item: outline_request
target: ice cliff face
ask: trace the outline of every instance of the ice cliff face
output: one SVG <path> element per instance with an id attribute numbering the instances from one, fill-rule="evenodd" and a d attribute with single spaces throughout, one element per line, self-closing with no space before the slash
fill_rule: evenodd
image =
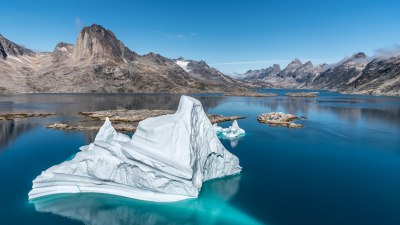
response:
<path id="1" fill-rule="evenodd" d="M 219 140 L 199 101 L 190 97 L 182 96 L 176 113 L 147 119 L 140 122 L 137 130 L 132 138 L 116 132 L 108 119 L 104 124 L 97 135 L 94 142 L 87 146 L 81 147 L 81 151 L 72 159 L 50 168 L 45 171 L 34 180 L 32 189 L 29 193 L 30 199 L 53 194 L 90 192 L 110 194 L 143 200 L 159 202 L 167 202 L 197 197 L 204 181 L 215 178 L 236 174 L 241 171 L 238 158 L 226 150 Z"/>

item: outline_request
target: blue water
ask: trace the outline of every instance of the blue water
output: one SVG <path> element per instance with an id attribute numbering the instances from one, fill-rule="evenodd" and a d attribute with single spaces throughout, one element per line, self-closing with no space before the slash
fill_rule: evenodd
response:
<path id="1" fill-rule="evenodd" d="M 320 92 L 319 98 L 291 98 L 283 95 L 290 90 L 259 90 L 280 93 L 276 98 L 225 97 L 218 95 L 194 95 L 202 102 L 206 112 L 227 115 L 242 115 L 248 118 L 238 121 L 240 126 L 246 130 L 246 135 L 234 141 L 221 140 L 225 147 L 239 157 L 243 170 L 240 175 L 206 182 L 198 199 L 174 203 L 157 204 L 101 194 L 61 195 L 44 198 L 29 203 L 27 196 L 34 178 L 44 170 L 69 158 L 78 151 L 78 147 L 93 141 L 95 132 L 59 131 L 45 129 L 44 125 L 57 121 L 77 121 L 86 119 L 76 113 L 84 111 L 124 108 L 133 109 L 176 109 L 180 95 L 110 94 L 42 94 L 0 95 L 0 113 L 11 112 L 55 112 L 58 116 L 0 122 L 0 224 L 235 224 L 271 224 L 275 225 L 298 224 L 380 224 L 400 225 L 400 98 L 345 95 L 329 92 Z M 256 119 L 259 114 L 273 111 L 280 111 L 306 117 L 309 119 L 297 121 L 306 127 L 300 129 L 290 129 L 259 124 Z M 229 121 L 220 126 L 230 126 Z"/>

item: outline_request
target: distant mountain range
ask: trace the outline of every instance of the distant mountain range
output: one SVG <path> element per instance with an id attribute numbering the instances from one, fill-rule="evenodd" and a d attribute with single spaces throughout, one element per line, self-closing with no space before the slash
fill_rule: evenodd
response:
<path id="1" fill-rule="evenodd" d="M 61 42 L 57 44 L 53 52 L 36 52 L 18 45 L 0 35 L 0 92 L 7 93 L 36 92 L 63 93 L 114 92 L 166 92 L 171 93 L 226 92 L 233 89 L 248 90 L 240 83 L 244 83 L 223 74 L 217 70 L 208 66 L 204 61 L 185 60 L 181 58 L 175 60 L 167 58 L 155 53 L 150 53 L 146 55 L 140 55 L 128 49 L 111 31 L 95 24 L 91 26 L 83 28 L 76 41 L 75 45 Z"/>
<path id="2" fill-rule="evenodd" d="M 289 63 L 286 68 L 282 69 L 276 64 L 267 68 L 259 70 L 250 70 L 245 73 L 238 76 L 239 79 L 255 83 L 269 85 L 274 87 L 285 88 L 318 89 L 322 89 L 348 93 L 368 94 L 377 95 L 387 95 L 400 96 L 400 55 L 396 56 L 380 57 L 368 57 L 363 53 L 358 53 L 344 59 L 334 65 L 322 64 L 314 66 L 310 61 L 303 64 L 298 58 Z"/>
<path id="3" fill-rule="evenodd" d="M 400 56 L 380 57 L 368 57 L 363 53 L 357 53 L 333 65 L 323 64 L 314 66 L 311 62 L 302 63 L 298 58 L 288 64 L 286 68 L 282 69 L 277 64 L 261 70 L 250 70 L 245 73 L 232 78 L 209 66 L 206 62 L 190 60 L 182 58 L 170 59 L 155 53 L 140 55 L 126 47 L 115 35 L 112 31 L 106 29 L 99 25 L 94 24 L 82 29 L 74 45 L 61 42 L 57 44 L 52 52 L 36 52 L 16 44 L 0 35 L 0 93 L 22 93 L 26 92 L 67 93 L 113 92 L 168 93 L 242 92 L 246 92 L 253 88 L 288 88 L 311 89 L 323 89 L 348 93 L 354 93 L 380 95 L 400 95 Z"/>

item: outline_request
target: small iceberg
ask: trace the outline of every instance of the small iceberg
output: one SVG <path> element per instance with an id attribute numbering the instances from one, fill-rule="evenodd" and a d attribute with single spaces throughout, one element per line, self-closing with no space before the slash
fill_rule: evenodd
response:
<path id="1" fill-rule="evenodd" d="M 200 102 L 192 97 L 182 96 L 176 113 L 146 119 L 140 122 L 136 131 L 132 137 L 116 132 L 108 118 L 100 129 L 93 143 L 89 145 L 81 147 L 79 152 L 73 158 L 52 167 L 42 172 L 38 177 L 34 179 L 32 189 L 29 193 L 29 199 L 33 199 L 54 194 L 79 193 L 99 193 L 115 195 L 147 201 L 160 202 L 170 202 L 197 197 L 201 189 L 203 182 L 212 179 L 240 173 L 241 169 L 238 158 L 224 148 L 217 135 Z"/>
<path id="2" fill-rule="evenodd" d="M 218 136 L 219 137 L 223 139 L 229 139 L 232 147 L 236 147 L 238 143 L 239 138 L 245 135 L 245 130 L 241 129 L 239 126 L 237 121 L 235 119 L 232 124 L 232 125 L 227 128 L 223 128 L 219 126 L 216 124 L 213 125 L 214 130 Z"/>
<path id="3" fill-rule="evenodd" d="M 223 128 L 219 126 L 216 124 L 213 125 L 214 131 L 215 131 L 217 135 L 228 138 L 234 138 L 245 135 L 245 131 L 239 127 L 238 123 L 235 119 L 232 124 L 232 125 L 227 128 Z"/>

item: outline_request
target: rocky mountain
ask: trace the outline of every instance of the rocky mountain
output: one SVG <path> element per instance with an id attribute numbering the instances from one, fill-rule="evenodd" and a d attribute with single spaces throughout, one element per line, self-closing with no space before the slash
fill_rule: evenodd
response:
<path id="1" fill-rule="evenodd" d="M 326 64 L 322 64 L 314 66 L 310 61 L 303 64 L 300 60 L 296 59 L 289 63 L 287 67 L 280 71 L 266 75 L 266 71 L 270 71 L 271 67 L 265 69 L 249 71 L 245 73 L 242 79 L 255 82 L 268 83 L 275 87 L 286 88 L 321 89 L 350 93 L 368 94 L 379 95 L 391 95 L 400 96 L 400 56 L 393 56 L 385 58 L 379 57 L 367 57 L 365 53 L 360 52 L 347 57 L 335 64 L 330 65 Z"/>
<path id="2" fill-rule="evenodd" d="M 364 93 L 376 95 L 393 95 L 400 96 L 400 56 L 395 57 L 385 58 L 377 58 L 371 61 L 365 66 L 360 75 L 351 80 L 345 88 L 338 90 L 353 93 L 359 93 L 364 94 Z"/>
<path id="3" fill-rule="evenodd" d="M 271 67 L 259 70 L 250 70 L 245 73 L 243 80 L 250 81 L 257 81 L 271 84 L 271 86 L 276 87 L 295 88 L 304 86 L 312 81 L 323 69 L 325 65 L 319 65 L 315 66 L 309 61 L 303 64 L 299 59 L 295 59 L 288 64 L 282 71 L 278 64 L 275 64 Z"/>
<path id="4" fill-rule="evenodd" d="M 30 56 L 34 56 L 36 54 L 31 50 L 26 48 L 18 45 L 12 42 L 5 38 L 0 34 L 0 52 L 2 53 L 3 59 L 5 59 L 9 56 L 19 57 L 20 56 L 26 55 Z"/>
<path id="5" fill-rule="evenodd" d="M 240 81 L 238 81 L 229 76 L 226 75 L 214 68 L 212 68 L 204 61 L 202 61 L 188 60 L 181 57 L 179 58 L 174 60 L 177 65 L 178 65 L 193 77 L 194 77 L 203 81 L 215 84 L 236 85 L 240 85 Z"/>
<path id="6" fill-rule="evenodd" d="M 244 78 L 247 80 L 261 80 L 266 78 L 267 77 L 271 76 L 275 76 L 282 71 L 279 64 L 275 64 L 272 66 L 264 69 L 258 70 L 249 70 L 245 73 L 243 78 Z"/>
<path id="7" fill-rule="evenodd" d="M 34 52 L 18 45 L 0 36 L 0 51 L 3 57 L 0 61 L 0 92 L 18 93 L 23 92 L 48 92 L 52 93 L 71 92 L 85 93 L 90 92 L 159 92 L 180 93 L 203 92 L 228 92 L 239 82 L 208 66 L 204 61 L 190 61 L 188 66 L 189 70 L 185 70 L 174 60 L 167 58 L 155 53 L 150 53 L 146 55 L 139 55 L 125 46 L 115 35 L 112 31 L 106 29 L 99 25 L 93 24 L 92 26 L 83 28 L 74 45 L 61 42 L 57 44 L 53 52 Z M 248 89 L 243 87 L 235 87 L 244 90 Z"/>

